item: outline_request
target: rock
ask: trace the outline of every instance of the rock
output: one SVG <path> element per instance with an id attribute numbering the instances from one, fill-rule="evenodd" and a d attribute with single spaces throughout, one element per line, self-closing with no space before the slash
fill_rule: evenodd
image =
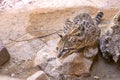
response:
<path id="1" fill-rule="evenodd" d="M 38 52 L 36 56 L 34 61 L 35 65 L 33 66 L 39 66 L 41 69 L 43 71 L 53 79 L 51 80 L 72 80 L 70 79 L 74 80 L 79 79 L 80 76 L 83 75 L 87 75 L 85 74 L 89 75 L 90 69 L 93 62 L 93 60 L 97 54 L 98 53 L 98 49 L 97 46 L 94 46 L 93 48 L 93 46 L 86 48 L 79 53 L 74 53 L 66 57 L 61 59 L 59 58 L 57 58 L 57 53 L 53 50 L 56 50 L 50 47 L 55 46 L 53 45 L 57 43 L 54 43 L 54 44 L 50 46 L 46 46 Z"/>
<path id="2" fill-rule="evenodd" d="M 116 63 L 120 63 L 120 23 L 119 25 L 120 21 L 119 22 L 120 18 L 120 11 L 119 14 L 116 15 L 113 20 L 114 21 L 114 25 L 111 27 L 112 31 L 110 31 L 108 30 L 105 34 L 104 33 L 100 39 L 100 49 L 102 53 L 102 56 L 109 62 L 114 61 Z"/>
<path id="3" fill-rule="evenodd" d="M 56 53 L 51 50 L 50 49 L 48 46 L 45 46 L 44 48 L 39 51 L 38 52 L 36 55 L 34 63 L 34 66 L 39 66 L 44 70 L 46 67 L 49 61 L 50 61 L 56 58 L 57 54 L 56 56 Z M 53 66 L 54 66 L 54 65 L 53 64 Z"/>
<path id="4" fill-rule="evenodd" d="M 8 51 L 4 45 L 3 44 L 1 40 L 0 41 L 0 66 L 6 63 L 6 61 L 7 63 L 10 58 L 9 52 Z"/>
<path id="5" fill-rule="evenodd" d="M 111 36 L 109 34 L 105 34 L 101 36 L 103 37 L 100 38 L 100 49 L 102 53 L 103 58 L 107 60 L 109 62 L 111 62 L 112 58 L 112 55 L 109 50 L 110 50 L 108 46 L 110 46 L 110 44 Z M 112 47 L 113 47 L 113 46 L 112 45 Z"/>
<path id="6" fill-rule="evenodd" d="M 113 31 L 113 33 L 111 34 L 105 34 L 101 37 L 100 42 L 100 49 L 102 53 L 102 55 L 106 60 L 110 62 L 111 61 L 113 61 L 117 63 L 119 61 L 120 57 L 120 26 L 116 25 L 112 27 Z"/>
<path id="7" fill-rule="evenodd" d="M 78 53 L 73 53 L 73 54 L 69 56 L 63 61 L 62 70 L 63 74 L 68 75 L 72 75 L 81 76 L 82 74 L 89 73 L 89 70 L 91 66 L 92 62 L 92 61 L 88 59 L 81 56 L 80 57 L 81 52 L 80 54 Z"/>
<path id="8" fill-rule="evenodd" d="M 97 76 L 92 77 L 96 80 L 99 80 L 99 77 Z"/>
<path id="9" fill-rule="evenodd" d="M 47 77 L 47 76 L 43 71 L 39 71 L 37 72 L 31 76 L 26 79 L 28 80 L 48 80 Z"/>
<path id="10" fill-rule="evenodd" d="M 61 73 L 62 73 L 60 69 L 61 65 L 61 63 L 58 59 L 54 59 L 54 60 L 48 62 L 48 63 L 44 71 L 52 77 L 53 77 L 57 80 L 60 80 L 61 78 Z"/>
<path id="11" fill-rule="evenodd" d="M 90 69 L 93 62 L 93 60 L 98 52 L 98 48 L 90 48 L 89 46 L 89 48 L 82 51 L 78 53 L 74 53 L 64 59 L 62 63 L 62 70 L 60 71 L 62 71 L 64 75 L 72 75 L 76 76 L 87 75 L 88 74 L 89 76 Z"/>
<path id="12" fill-rule="evenodd" d="M 57 53 L 51 50 L 52 49 L 48 47 L 50 46 L 46 46 L 38 52 L 35 58 L 34 62 L 34 66 L 39 66 L 44 72 L 45 70 L 45 74 L 46 73 L 50 76 L 58 80 L 59 74 L 61 72 L 56 69 L 61 65 L 60 59 L 57 58 Z"/>

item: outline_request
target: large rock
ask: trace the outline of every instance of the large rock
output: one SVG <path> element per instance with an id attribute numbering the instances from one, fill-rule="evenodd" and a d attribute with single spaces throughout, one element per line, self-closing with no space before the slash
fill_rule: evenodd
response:
<path id="1" fill-rule="evenodd" d="M 47 77 L 47 76 L 43 71 L 39 71 L 37 72 L 31 76 L 26 79 L 28 80 L 48 80 Z"/>
<path id="2" fill-rule="evenodd" d="M 55 43 L 54 42 L 53 45 L 49 46 L 51 45 L 47 46 L 46 46 L 38 52 L 36 56 L 34 61 L 35 65 L 33 66 L 39 66 L 41 69 L 42 70 L 50 77 L 55 80 L 69 80 L 73 79 L 71 80 L 80 79 L 78 78 L 82 75 L 86 75 L 85 76 L 89 74 L 91 66 L 93 62 L 93 60 L 98 52 L 98 50 L 97 45 L 93 47 L 92 46 L 87 48 L 86 48 L 80 52 L 78 53 L 74 53 L 70 55 L 65 58 L 59 59 L 61 58 L 57 58 L 57 52 L 55 51 L 56 50 L 50 47 L 54 46 Z"/>
<path id="3" fill-rule="evenodd" d="M 8 51 L 4 45 L 3 44 L 1 40 L 0 41 L 0 66 L 6 63 L 10 58 L 9 52 Z"/>
<path id="4" fill-rule="evenodd" d="M 61 71 L 62 71 L 64 75 L 71 75 L 78 76 L 85 75 L 85 76 L 89 74 L 91 66 L 93 62 L 93 60 L 97 54 L 98 52 L 98 48 L 94 47 L 90 47 L 86 49 L 85 49 L 78 53 L 74 53 L 67 57 L 62 61 L 62 67 Z"/>
<path id="5" fill-rule="evenodd" d="M 116 63 L 120 63 L 120 10 L 114 17 L 113 21 L 113 25 L 110 26 L 112 30 L 110 31 L 108 30 L 105 34 L 104 33 L 100 39 L 100 49 L 102 53 L 102 55 L 106 60 L 110 62 L 113 61 Z"/>
<path id="6" fill-rule="evenodd" d="M 113 61 L 117 63 L 118 61 L 119 63 L 120 57 L 120 26 L 116 25 L 112 27 L 113 31 L 113 33 L 109 34 L 111 33 L 107 33 L 102 36 L 100 40 L 100 49 L 102 53 L 102 55 L 106 60 L 110 62 Z"/>
<path id="7" fill-rule="evenodd" d="M 35 58 L 34 65 L 35 66 L 39 66 L 41 69 L 42 70 L 46 73 L 50 75 L 48 76 L 54 77 L 52 78 L 58 79 L 59 75 L 60 72 L 55 68 L 59 67 L 61 64 L 60 59 L 57 58 L 57 53 L 51 50 L 52 49 L 48 46 L 45 46 L 43 49 L 38 52 Z"/>

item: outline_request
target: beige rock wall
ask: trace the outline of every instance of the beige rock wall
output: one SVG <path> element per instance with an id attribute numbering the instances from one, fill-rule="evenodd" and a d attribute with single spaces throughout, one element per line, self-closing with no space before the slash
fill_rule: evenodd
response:
<path id="1" fill-rule="evenodd" d="M 68 0 L 70 1 L 66 0 L 1 0 L 0 3 L 0 10 L 7 9 L 12 10 L 16 10 L 20 9 L 25 10 L 31 10 L 37 8 L 50 8 L 54 9 L 52 8 L 56 9 L 61 8 L 63 9 L 64 8 L 74 7 L 85 6 L 92 6 L 94 7 L 107 9 L 110 8 L 119 8 L 120 6 L 120 0 Z"/>

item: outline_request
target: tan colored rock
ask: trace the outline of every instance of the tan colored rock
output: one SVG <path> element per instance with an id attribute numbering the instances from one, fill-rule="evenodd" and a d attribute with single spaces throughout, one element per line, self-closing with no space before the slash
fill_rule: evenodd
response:
<path id="1" fill-rule="evenodd" d="M 89 73 L 89 70 L 91 66 L 92 62 L 92 60 L 90 60 L 84 57 L 80 56 L 81 53 L 73 53 L 73 54 L 69 56 L 63 61 L 62 70 L 63 74 L 68 75 L 75 75 L 79 76 L 85 73 Z"/>
<path id="2" fill-rule="evenodd" d="M 94 48 L 90 47 L 92 48 L 86 49 L 78 53 L 74 53 L 64 59 L 62 63 L 62 71 L 64 75 L 72 75 L 79 76 L 89 74 L 91 66 L 93 62 L 93 60 L 98 52 L 98 48 Z"/>
<path id="3" fill-rule="evenodd" d="M 6 61 L 7 63 L 10 58 L 9 52 L 8 51 L 4 45 L 3 44 L 1 40 L 0 41 L 0 66 L 6 63 Z"/>
<path id="4" fill-rule="evenodd" d="M 43 71 L 39 71 L 37 72 L 31 76 L 26 79 L 28 80 L 47 80 L 47 76 Z"/>

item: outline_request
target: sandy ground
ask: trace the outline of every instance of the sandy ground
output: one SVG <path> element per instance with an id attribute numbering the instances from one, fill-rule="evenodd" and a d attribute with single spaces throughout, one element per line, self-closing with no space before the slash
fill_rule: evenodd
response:
<path id="1" fill-rule="evenodd" d="M 19 0 L 14 0 L 17 1 L 18 1 L 18 3 L 14 3 L 11 7 L 15 6 L 15 9 L 10 9 L 10 6 L 6 6 L 9 11 L 5 12 L 6 11 L 0 11 L 0 37 L 10 53 L 11 57 L 11 59 L 8 63 L 1 67 L 0 68 L 0 79 L 5 80 L 15 80 L 19 79 L 22 80 L 26 80 L 27 77 L 39 70 L 38 68 L 33 66 L 34 65 L 33 62 L 35 54 L 43 47 L 45 43 L 44 42 L 57 38 L 59 37 L 55 34 L 45 38 L 40 39 L 42 38 L 30 39 L 32 38 L 42 36 L 50 33 L 60 29 L 63 27 L 64 23 L 65 20 L 69 18 L 69 19 L 73 19 L 76 15 L 82 12 L 86 12 L 92 15 L 93 16 L 95 16 L 98 11 L 103 11 L 105 15 L 104 16 L 103 20 L 99 27 L 101 27 L 102 31 L 105 32 L 109 27 L 108 25 L 110 24 L 111 20 L 115 14 L 116 12 L 117 14 L 118 9 L 110 8 L 112 9 L 105 9 L 101 8 L 101 9 L 94 8 L 97 3 L 99 3 L 98 7 L 103 7 L 108 6 L 106 7 L 111 7 L 115 6 L 115 3 L 117 3 L 116 8 L 120 4 L 115 1 L 114 0 L 114 4 L 110 5 L 107 3 L 102 4 L 103 0 L 100 3 L 99 1 L 93 2 L 93 0 L 91 0 L 86 4 L 89 4 L 89 7 L 78 7 L 70 8 L 71 7 L 75 6 L 75 3 L 80 3 L 76 1 L 73 5 L 72 2 L 72 0 L 70 0 L 70 2 L 66 4 L 65 4 L 67 0 L 64 0 L 64 4 L 60 3 L 57 7 L 56 4 L 58 3 L 52 3 L 52 2 L 45 6 L 45 4 L 47 4 L 46 0 L 44 0 L 41 2 L 41 6 L 44 5 L 43 8 L 33 9 L 36 4 L 32 4 L 33 2 L 29 2 L 29 0 L 26 0 L 26 2 L 19 2 Z M 98 61 L 96 61 L 91 70 L 91 76 L 87 77 L 83 77 L 83 79 L 81 80 L 93 80 L 93 76 L 97 76 L 100 77 L 101 80 L 119 80 L 120 76 L 119 77 L 120 74 L 119 67 L 114 64 L 107 64 L 104 60 L 99 57 Z M 65 9 L 54 9 L 51 7 L 55 7 L 57 8 L 61 6 L 69 7 Z M 16 10 L 22 5 L 24 5 L 24 8 L 26 5 L 26 8 L 21 9 L 17 11 Z M 80 4 L 86 3 L 85 2 L 85 0 L 82 0 Z M 33 8 L 27 8 L 32 5 L 33 5 Z M 11 41 L 12 40 L 16 40 L 21 42 L 19 42 Z M 90 7 L 90 6 L 94 5 L 94 7 Z M 26 40 L 27 41 L 22 41 L 22 40 Z M 105 0 L 106 2 L 108 1 L 106 0 Z M 72 5 L 70 6 L 69 6 L 70 4 Z M 28 3 L 29 3 L 31 4 L 27 4 Z"/>

